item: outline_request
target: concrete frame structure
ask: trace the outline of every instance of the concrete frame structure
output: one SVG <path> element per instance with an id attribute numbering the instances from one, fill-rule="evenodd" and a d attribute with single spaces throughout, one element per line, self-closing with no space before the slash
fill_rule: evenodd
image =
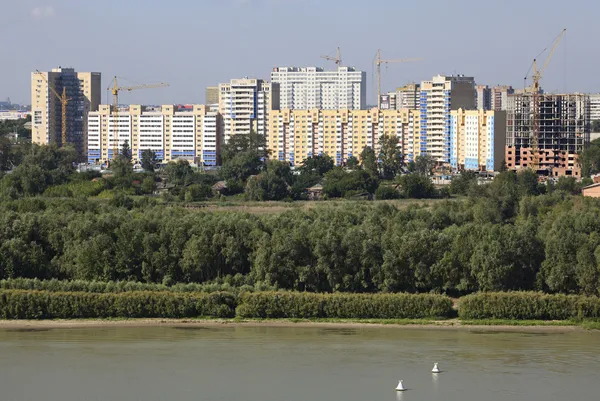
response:
<path id="1" fill-rule="evenodd" d="M 210 110 L 209 106 L 197 105 L 182 107 L 171 105 L 164 105 L 158 110 L 148 110 L 140 105 L 131 105 L 128 109 L 120 110 L 118 116 L 118 127 L 116 133 L 120 150 L 124 143 L 128 142 L 132 151 L 132 158 L 134 162 L 139 161 L 144 150 L 151 150 L 155 152 L 159 162 L 167 162 L 179 159 L 184 159 L 196 164 L 201 164 L 207 166 L 216 166 L 220 163 L 221 126 L 220 116 L 218 112 Z M 111 105 L 101 105 L 98 112 L 91 112 L 88 117 L 88 164 L 102 164 L 114 158 L 115 115 L 111 111 Z"/>
<path id="2" fill-rule="evenodd" d="M 476 110 L 459 110 L 451 111 L 450 151 L 450 164 L 455 170 L 485 171 L 490 172 L 500 170 L 503 161 L 506 142 L 506 113 L 480 109 Z"/>
<path id="3" fill-rule="evenodd" d="M 538 173 L 544 175 L 560 176 L 565 175 L 580 177 L 581 172 L 577 162 L 577 154 L 583 150 L 590 140 L 590 103 L 588 95 L 580 94 L 539 94 L 539 107 L 536 114 L 533 110 L 534 93 L 524 93 L 509 96 L 507 118 L 507 131 L 506 162 L 509 169 L 517 170 L 524 168 L 531 167 L 533 161 L 532 144 L 534 125 L 538 125 L 539 129 L 538 142 Z M 538 121 L 534 122 L 534 113 Z"/>
<path id="4" fill-rule="evenodd" d="M 280 99 L 279 103 L 281 109 L 299 109 L 303 110 L 318 109 L 328 110 L 345 109 L 366 109 L 366 98 L 367 94 L 366 81 L 366 72 L 359 71 L 352 67 L 341 66 L 335 71 L 327 71 L 318 67 L 275 67 L 271 74 L 271 82 L 280 84 Z"/>
<path id="5" fill-rule="evenodd" d="M 41 72 L 44 78 L 34 71 L 31 76 L 32 124 L 32 142 L 39 144 L 55 144 L 62 147 L 62 137 L 61 133 L 63 121 L 61 104 L 48 85 L 51 85 L 58 94 L 62 95 L 64 87 L 68 99 L 70 99 L 67 106 L 67 141 L 75 147 L 83 161 L 87 152 L 87 118 L 89 112 L 97 111 L 101 101 L 101 72 L 77 72 L 72 68 L 64 68 L 58 67 L 49 72 Z"/>
<path id="6" fill-rule="evenodd" d="M 254 79 L 245 78 L 241 79 L 233 79 L 228 83 L 219 85 L 219 111 L 222 116 L 223 122 L 223 138 L 226 143 L 232 135 L 243 134 L 248 134 L 253 131 L 260 135 L 266 135 L 267 129 L 267 124 L 270 111 L 279 109 L 279 84 L 275 83 L 269 83 L 259 79 Z"/>
<path id="7" fill-rule="evenodd" d="M 379 152 L 379 138 L 383 135 L 399 137 L 405 162 L 413 161 L 420 154 L 419 141 L 420 126 L 418 110 L 382 110 L 375 108 L 369 110 L 317 110 L 285 110 L 275 111 L 271 114 L 267 139 L 267 147 L 272 151 L 271 156 L 276 159 L 289 162 L 293 165 L 300 165 L 307 157 L 326 154 L 333 158 L 337 166 L 345 164 L 350 156 L 359 158 L 366 145 L 372 148 Z"/>
<path id="8" fill-rule="evenodd" d="M 419 106 L 421 127 L 420 140 L 420 153 L 429 155 L 435 158 L 439 163 L 446 164 L 450 162 L 450 111 L 462 108 L 468 110 L 475 108 L 475 85 L 474 78 L 462 75 L 452 76 L 437 75 L 431 81 L 422 81 L 420 89 L 420 102 Z"/>

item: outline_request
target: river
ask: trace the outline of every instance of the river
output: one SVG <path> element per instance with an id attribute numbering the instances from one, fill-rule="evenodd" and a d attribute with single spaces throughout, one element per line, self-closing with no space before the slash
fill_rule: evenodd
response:
<path id="1" fill-rule="evenodd" d="M 219 327 L 107 327 L 29 330 L 0 329 L 0 401 L 269 401 L 459 401 L 536 401 L 569 401 L 598 399 L 600 380 L 598 354 L 600 350 L 600 332 L 584 332 L 532 334 L 523 333 L 385 328 L 261 327 L 233 326 Z M 397 394 L 394 390 L 400 378 L 409 391 Z M 438 362 L 443 372 L 436 376 L 430 372 L 434 362 Z"/>

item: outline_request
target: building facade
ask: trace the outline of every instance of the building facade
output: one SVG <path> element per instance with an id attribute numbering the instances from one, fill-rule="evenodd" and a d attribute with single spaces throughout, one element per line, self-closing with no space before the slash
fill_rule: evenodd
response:
<path id="1" fill-rule="evenodd" d="M 419 106 L 420 114 L 420 153 L 430 155 L 440 163 L 446 164 L 450 162 L 450 111 L 460 109 L 471 110 L 475 108 L 475 87 L 474 78 L 462 75 L 454 76 L 447 76 L 437 75 L 431 80 L 422 82 L 420 88 L 420 102 Z"/>
<path id="2" fill-rule="evenodd" d="M 491 89 L 491 110 L 498 111 L 507 111 L 508 103 L 508 97 L 515 92 L 512 86 L 496 86 Z"/>
<path id="3" fill-rule="evenodd" d="M 179 107 L 171 105 L 164 105 L 158 110 L 149 111 L 139 105 L 132 105 L 127 109 L 114 113 L 109 105 L 101 105 L 98 112 L 91 112 L 88 117 L 88 164 L 103 164 L 113 159 L 127 140 L 131 148 L 133 162 L 140 161 L 143 150 L 153 150 L 159 162 L 167 162 L 179 159 L 184 159 L 196 164 L 215 167 L 219 162 L 221 137 L 221 128 L 220 114 L 203 105 L 194 105 L 190 107 Z"/>
<path id="4" fill-rule="evenodd" d="M 337 165 L 344 165 L 351 156 L 359 158 L 365 147 L 369 146 L 379 152 L 379 139 L 382 135 L 399 137 L 405 162 L 413 161 L 420 154 L 419 143 L 420 124 L 418 110 L 382 110 L 375 108 L 368 110 L 350 110 L 346 109 L 336 110 L 283 110 L 275 111 L 271 114 L 267 139 L 267 146 L 271 153 L 271 158 L 289 162 L 293 165 L 299 165 L 308 157 L 326 154 L 330 156 Z"/>
<path id="5" fill-rule="evenodd" d="M 271 77 L 271 82 L 280 84 L 280 98 L 279 103 L 281 109 L 303 110 L 318 109 L 330 110 L 345 109 L 366 109 L 366 72 L 358 71 L 351 67 L 340 67 L 335 71 L 329 71 L 316 67 L 279 67 L 272 70 Z"/>
<path id="6" fill-rule="evenodd" d="M 279 110 L 279 84 L 275 83 L 269 83 L 259 79 L 233 79 L 229 83 L 219 85 L 219 111 L 222 116 L 223 122 L 223 138 L 226 143 L 232 135 L 241 134 L 248 134 L 253 131 L 260 135 L 266 135 L 267 129 L 267 124 L 270 110 Z"/>
<path id="7" fill-rule="evenodd" d="M 450 137 L 450 164 L 453 169 L 460 170 L 485 171 L 490 172 L 500 170 L 504 157 L 504 151 L 506 143 L 506 112 L 498 112 L 480 109 L 476 110 L 466 110 L 460 109 L 451 111 L 450 118 L 451 122 Z"/>
<path id="8" fill-rule="evenodd" d="M 509 169 L 517 170 L 534 167 L 539 175 L 560 176 L 564 175 L 580 177 L 581 170 L 577 162 L 577 154 L 583 150 L 590 140 L 590 100 L 588 95 L 580 94 L 537 94 L 537 107 L 534 108 L 534 93 L 524 93 L 512 95 L 508 97 L 506 162 Z M 537 154 L 533 152 L 533 135 L 536 128 L 538 134 Z"/>
<path id="9" fill-rule="evenodd" d="M 600 94 L 590 94 L 589 96 L 590 108 L 590 120 L 591 122 L 596 121 L 600 121 Z"/>
<path id="10" fill-rule="evenodd" d="M 476 103 L 476 109 L 491 110 L 491 97 L 492 93 L 490 88 L 486 85 L 475 85 Z"/>
<path id="11" fill-rule="evenodd" d="M 71 68 L 62 68 L 58 67 L 49 72 L 31 73 L 32 120 L 32 143 L 47 144 L 53 143 L 62 146 L 62 127 L 65 123 L 67 130 L 67 143 L 74 146 L 83 160 L 86 154 L 87 138 L 87 118 L 89 112 L 97 111 L 101 101 L 101 74 L 97 72 L 77 72 Z M 62 121 L 62 108 L 61 103 L 51 88 L 61 96 L 64 90 L 68 99 L 66 114 L 66 121 Z"/>
<path id="12" fill-rule="evenodd" d="M 218 104 L 219 102 L 219 87 L 217 86 L 206 87 L 205 98 L 205 104 L 208 105 Z"/>

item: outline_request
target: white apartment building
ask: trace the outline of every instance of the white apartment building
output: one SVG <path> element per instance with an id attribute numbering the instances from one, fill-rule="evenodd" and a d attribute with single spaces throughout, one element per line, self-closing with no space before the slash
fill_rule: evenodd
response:
<path id="1" fill-rule="evenodd" d="M 132 158 L 134 162 L 140 161 L 143 150 L 155 151 L 158 161 L 165 162 L 180 159 L 207 166 L 216 166 L 219 160 L 221 131 L 220 116 L 218 112 L 210 110 L 207 106 L 196 105 L 186 108 L 169 105 L 162 106 L 159 110 L 148 111 L 141 105 L 132 105 L 126 110 L 120 110 L 118 114 L 111 112 L 110 105 L 100 105 L 100 111 L 88 114 L 88 164 L 102 164 L 114 158 L 115 152 L 119 152 L 127 140 L 132 151 Z"/>
<path id="2" fill-rule="evenodd" d="M 219 111 L 223 119 L 223 131 L 224 141 L 227 142 L 232 135 L 241 134 L 248 134 L 253 131 L 261 135 L 265 135 L 270 111 L 279 109 L 279 85 L 275 83 L 269 83 L 259 79 L 254 79 L 245 78 L 241 79 L 233 79 L 228 83 L 219 85 Z"/>
<path id="3" fill-rule="evenodd" d="M 590 120 L 591 122 L 596 121 L 600 121 L 600 94 L 590 94 L 589 96 L 590 110 Z"/>
<path id="4" fill-rule="evenodd" d="M 475 109 L 475 87 L 474 78 L 462 75 L 452 76 L 437 75 L 431 81 L 423 81 L 421 85 L 420 108 L 420 153 L 432 156 L 440 163 L 450 163 L 450 111 L 461 108 L 469 110 Z"/>
<path id="5" fill-rule="evenodd" d="M 299 109 L 299 110 L 318 109 L 328 110 L 347 109 L 355 110 L 360 109 L 366 109 L 366 72 L 359 71 L 351 67 L 340 67 L 335 71 L 327 71 L 318 67 L 276 67 L 271 74 L 271 82 L 280 84 L 280 109 Z"/>

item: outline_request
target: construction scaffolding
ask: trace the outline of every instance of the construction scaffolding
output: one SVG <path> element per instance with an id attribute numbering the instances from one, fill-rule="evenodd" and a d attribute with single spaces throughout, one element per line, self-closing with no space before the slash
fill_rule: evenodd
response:
<path id="1" fill-rule="evenodd" d="M 580 169 L 577 163 L 577 155 L 588 145 L 590 138 L 590 105 L 589 96 L 582 94 L 560 94 L 522 93 L 508 96 L 507 121 L 506 162 L 508 169 L 535 168 L 539 175 L 554 176 L 569 175 L 580 177 Z M 537 156 L 533 154 L 532 150 L 535 146 L 532 135 L 537 131 L 538 135 L 537 148 Z M 536 101 L 538 105 L 537 110 L 532 109 Z"/>

